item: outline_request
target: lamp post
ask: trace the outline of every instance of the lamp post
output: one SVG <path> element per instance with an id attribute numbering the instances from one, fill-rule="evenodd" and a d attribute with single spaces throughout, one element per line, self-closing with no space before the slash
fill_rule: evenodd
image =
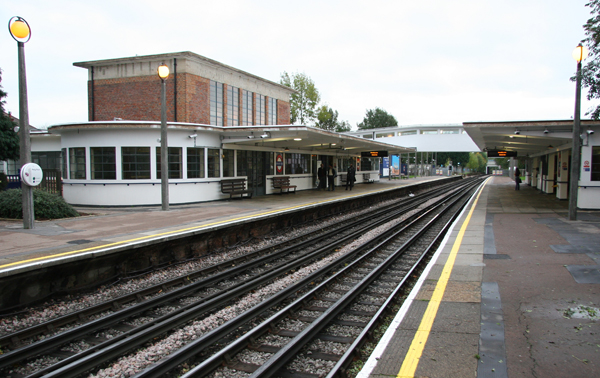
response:
<path id="1" fill-rule="evenodd" d="M 29 125 L 25 59 L 24 54 L 24 44 L 29 41 L 31 34 L 31 30 L 25 19 L 15 16 L 10 19 L 8 25 L 11 36 L 17 41 L 18 47 L 18 70 L 19 92 L 19 126 L 20 148 L 20 166 L 22 167 L 26 164 L 31 162 L 31 147 Z M 23 225 L 24 229 L 34 229 L 34 220 L 33 189 L 30 185 L 21 185 L 22 191 L 22 199 Z"/>
<path id="2" fill-rule="evenodd" d="M 588 49 L 580 44 L 574 49 L 572 56 L 577 61 L 576 84 L 576 91 L 575 108 L 572 141 L 572 155 L 570 176 L 569 189 L 569 220 L 577 220 L 578 187 L 580 175 L 581 160 L 580 121 L 581 93 L 581 72 L 582 62 L 588 55 Z"/>
<path id="3" fill-rule="evenodd" d="M 169 75 L 169 69 L 166 64 L 162 63 L 158 68 L 157 72 L 159 77 L 161 80 L 161 195 L 162 211 L 169 211 L 168 175 L 168 147 L 167 138 L 166 93 L 166 80 Z"/>

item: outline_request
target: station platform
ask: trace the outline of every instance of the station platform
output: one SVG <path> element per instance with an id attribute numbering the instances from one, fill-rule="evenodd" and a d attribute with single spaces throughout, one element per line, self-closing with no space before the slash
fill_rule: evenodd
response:
<path id="1" fill-rule="evenodd" d="M 600 309 L 600 212 L 579 210 L 577 222 L 567 220 L 568 203 L 525 185 L 515 192 L 513 181 L 505 177 L 493 177 L 488 180 L 457 221 L 371 356 L 357 377 L 366 378 L 401 377 L 598 377 L 600 354 Z M 358 196 L 440 178 L 426 177 L 406 180 L 382 180 L 376 183 L 356 185 L 351 193 L 338 186 L 335 191 L 301 191 L 295 194 L 273 195 L 240 200 L 219 201 L 171 207 L 166 213 L 160 207 L 108 208 L 78 208 L 85 216 L 71 219 L 36 222 L 34 230 L 23 230 L 22 221 L 0 221 L 0 275 L 25 264 L 40 264 L 64 255 L 71 256 L 145 238 L 166 236 L 176 232 L 247 219 L 262 214 L 322 203 L 351 196 Z"/>
<path id="2" fill-rule="evenodd" d="M 599 377 L 600 345 L 600 212 L 578 211 L 578 221 L 568 221 L 568 203 L 525 185 L 518 191 L 514 191 L 514 182 L 506 177 L 492 177 L 461 216 L 432 260 L 373 353 L 359 374 L 358 378 L 411 377 L 498 377 Z"/>
<path id="3" fill-rule="evenodd" d="M 199 230 L 217 225 L 244 220 L 264 214 L 282 212 L 303 207 L 317 206 L 321 203 L 354 196 L 361 196 L 392 189 L 401 186 L 409 186 L 432 180 L 439 180 L 442 176 L 430 176 L 398 180 L 382 179 L 373 183 L 355 185 L 352 191 L 345 191 L 343 187 L 336 187 L 334 191 L 304 190 L 296 193 L 267 195 L 258 197 L 207 202 L 185 205 L 171 205 L 169 211 L 162 211 L 160 206 L 117 208 L 91 208 L 75 207 L 82 217 L 47 221 L 35 221 L 34 229 L 24 229 L 22 220 L 0 220 L 0 277 L 16 273 L 27 265 L 32 269 L 41 268 L 48 265 L 50 261 L 67 257 L 71 260 L 89 258 L 86 253 L 155 238 L 165 237 L 184 231 Z"/>

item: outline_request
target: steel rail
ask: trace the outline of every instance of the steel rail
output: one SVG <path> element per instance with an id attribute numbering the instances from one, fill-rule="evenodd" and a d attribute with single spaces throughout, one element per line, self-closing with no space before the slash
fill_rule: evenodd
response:
<path id="1" fill-rule="evenodd" d="M 249 344 L 253 344 L 255 340 L 268 331 L 276 323 L 304 306 L 304 303 L 321 291 L 331 283 L 337 280 L 339 276 L 352 268 L 361 261 L 357 260 L 339 270 L 338 274 L 331 277 L 314 288 L 263 322 L 258 326 L 241 336 L 234 342 L 214 354 L 193 368 L 182 376 L 182 378 L 200 377 L 212 371 L 230 359 Z M 152 366 L 134 376 L 136 378 L 147 377 L 151 377 L 153 372 L 166 373 L 169 369 L 163 369 L 159 370 Z M 187 354 L 187 360 L 201 352 L 203 348 L 190 345 L 187 348 L 193 351 Z M 182 363 L 186 360 L 181 359 L 176 362 Z M 174 368 L 178 364 L 170 364 Z"/>
<path id="2" fill-rule="evenodd" d="M 336 317 L 375 280 L 417 240 L 434 225 L 440 216 L 452 207 L 446 205 L 445 208 L 426 223 L 419 231 L 412 235 L 410 239 L 388 256 L 385 260 L 369 273 L 356 285 L 340 298 L 313 322 L 302 331 L 259 367 L 255 372 L 250 375 L 250 378 L 269 377 L 273 376 L 279 372 L 291 359 L 295 357 L 304 346 L 308 343 L 332 321 Z M 392 237 L 372 248 L 377 250 L 390 241 Z"/>
<path id="3" fill-rule="evenodd" d="M 382 306 L 371 319 L 367 325 L 337 362 L 327 375 L 326 378 L 338 378 L 347 377 L 347 367 L 352 363 L 354 359 L 359 353 L 360 348 L 364 345 L 371 336 L 376 327 L 381 323 L 385 316 L 385 312 L 389 312 L 406 282 L 413 273 L 422 262 L 426 255 L 430 253 L 441 241 L 461 213 L 462 210 L 476 194 L 477 189 L 461 206 L 446 223 L 442 229 L 435 238 L 424 251 L 415 264 L 411 267 L 402 280 L 388 297 Z M 481 185 L 481 183 L 477 183 L 473 186 Z"/>
<path id="4" fill-rule="evenodd" d="M 164 358 L 159 363 L 155 363 L 136 375 L 136 378 L 157 376 L 165 374 L 174 368 L 192 357 L 211 345 L 212 340 L 218 340 L 236 328 L 241 326 L 244 323 L 238 322 L 239 317 L 221 326 L 222 330 L 216 329 L 210 332 L 211 334 L 204 335 L 183 347 L 179 350 Z M 226 347 L 222 352 L 218 352 L 221 356 L 230 355 L 238 351 L 233 352 L 231 348 L 245 344 L 247 341 L 256 336 L 257 330 L 252 330 L 247 334 L 240 337 L 239 342 L 235 342 L 234 345 Z M 412 222 L 408 225 L 404 225 L 399 232 L 403 231 L 419 219 L 425 215 L 420 214 L 413 218 Z M 295 302 L 300 304 L 312 295 L 315 289 L 314 289 Z M 221 364 L 218 355 L 208 358 L 216 365 Z M 288 306 L 278 314 L 283 316 L 293 309 Z M 273 317 L 264 322 L 265 326 L 261 329 L 267 329 L 269 324 L 273 322 Z M 352 263 L 338 271 L 341 272 L 345 271 L 355 264 Z M 373 243 L 372 239 L 357 248 L 363 248 L 367 245 Z M 207 366 L 203 364 L 199 370 L 206 371 Z M 329 280 L 318 286 L 320 287 L 331 280 Z M 257 311 L 264 311 L 262 306 Z M 385 234 L 377 239 L 385 238 Z M 436 207 L 436 204 L 429 207 Z M 388 231 L 387 235 L 393 231 Z M 312 276 L 308 279 L 313 280 Z M 207 364 L 211 364 L 210 360 Z M 426 211 L 432 211 L 431 209 Z"/>
<path id="5" fill-rule="evenodd" d="M 130 350 L 145 342 L 145 340 L 140 341 L 140 337 L 152 338 L 156 337 L 165 332 L 169 327 L 173 327 L 173 324 L 160 326 L 161 317 L 154 322 L 152 322 L 153 326 L 147 325 L 148 331 L 144 330 L 141 331 L 144 336 L 132 336 L 133 330 L 126 333 L 115 338 L 72 357 L 66 359 L 51 367 L 37 373 L 34 373 L 31 377 L 41 376 L 43 372 L 45 374 L 50 370 L 56 370 L 57 374 L 65 374 L 70 369 L 70 374 L 76 372 L 82 372 L 90 369 L 81 365 L 86 365 L 88 360 L 92 359 L 98 363 L 100 354 L 106 356 L 105 358 L 112 359 L 120 353 L 124 353 L 122 348 L 126 348 L 120 340 L 126 339 L 130 341 L 135 340 L 136 344 L 130 346 Z M 220 305 L 234 297 L 241 295 L 239 290 L 235 290 L 233 293 L 217 302 L 209 301 L 205 303 Z M 180 317 L 173 317 L 173 312 L 168 315 L 172 322 L 176 320 L 180 324 L 187 322 L 196 315 L 186 315 L 180 319 Z M 274 275 L 263 275 L 257 284 L 261 284 L 272 278 Z M 249 290 L 257 286 L 253 285 L 248 289 L 246 285 L 242 285 L 241 290 Z M 347 237 L 342 239 L 345 242 L 355 237 L 352 234 Z M 386 217 L 377 222 L 379 224 L 387 222 Z M 305 261 L 305 259 L 301 260 L 297 260 L 296 265 Z M 107 343 L 113 343 L 115 347 L 106 346 Z M 336 248 L 336 244 L 327 248 L 326 249 Z M 104 352 L 98 352 L 99 348 L 103 348 Z M 114 351 L 119 349 L 119 353 Z M 49 377 L 54 375 L 45 375 Z M 78 368 L 74 365 L 81 366 Z M 151 333 L 150 337 L 147 333 Z M 283 268 L 280 271 L 287 269 Z"/>

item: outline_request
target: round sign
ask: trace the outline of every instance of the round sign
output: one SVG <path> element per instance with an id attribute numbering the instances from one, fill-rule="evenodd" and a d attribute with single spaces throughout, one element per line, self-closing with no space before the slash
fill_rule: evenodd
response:
<path id="1" fill-rule="evenodd" d="M 21 168 L 20 175 L 22 182 L 29 186 L 36 186 L 40 184 L 43 178 L 43 172 L 40 166 L 34 163 L 27 163 Z"/>
<path id="2" fill-rule="evenodd" d="M 281 154 L 278 154 L 276 157 L 276 170 L 278 174 L 281 174 L 283 170 L 283 158 Z"/>

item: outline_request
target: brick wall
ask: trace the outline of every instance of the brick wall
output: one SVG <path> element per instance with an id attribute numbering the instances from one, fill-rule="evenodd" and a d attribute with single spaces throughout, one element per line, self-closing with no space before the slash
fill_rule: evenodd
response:
<path id="1" fill-rule="evenodd" d="M 278 125 L 289 125 L 291 116 L 290 113 L 290 106 L 289 102 L 286 102 L 279 100 L 277 102 L 278 105 L 277 122 Z"/>
<path id="2" fill-rule="evenodd" d="M 89 120 L 102 121 L 110 121 L 117 117 L 125 120 L 160 121 L 161 115 L 160 91 L 161 85 L 160 79 L 155 75 L 149 76 L 99 80 L 94 81 L 94 103 L 92 107 L 91 82 L 88 82 Z M 177 121 L 189 123 L 210 124 L 210 80 L 192 74 L 181 73 L 177 75 Z M 172 74 L 166 81 L 167 101 L 167 121 L 171 122 L 175 121 L 174 102 L 174 89 L 175 81 Z M 277 124 L 290 124 L 290 103 L 279 100 Z M 227 116 L 226 90 L 228 86 L 224 85 L 224 120 L 226 125 Z M 256 118 L 256 109 L 252 108 L 253 124 Z M 256 103 L 256 93 L 253 93 L 254 99 L 254 108 Z M 239 102 L 242 98 L 242 94 L 240 89 Z M 239 107 L 240 113 L 242 108 L 240 102 Z M 93 109 L 95 114 L 91 114 Z"/>

